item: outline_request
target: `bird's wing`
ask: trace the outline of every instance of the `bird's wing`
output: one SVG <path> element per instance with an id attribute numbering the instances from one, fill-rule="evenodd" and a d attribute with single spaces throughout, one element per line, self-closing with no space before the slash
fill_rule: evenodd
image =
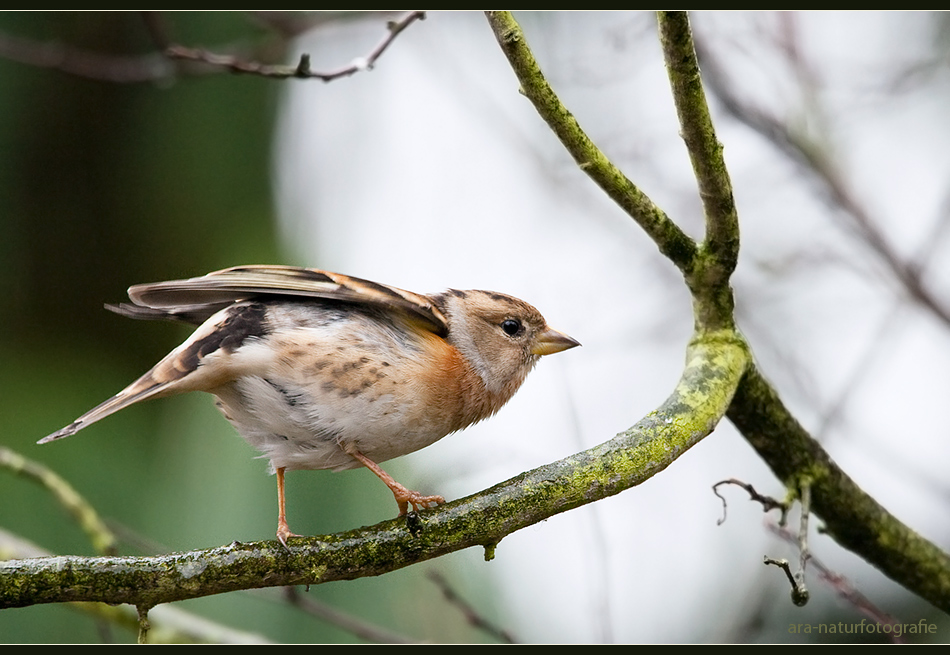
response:
<path id="1" fill-rule="evenodd" d="M 203 276 L 189 279 L 137 285 L 129 288 L 129 295 L 134 304 L 106 305 L 110 310 L 133 318 L 181 320 L 200 324 L 219 310 L 237 301 L 264 297 L 316 298 L 375 307 L 382 310 L 401 312 L 431 331 L 444 337 L 447 332 L 446 318 L 429 297 L 363 279 L 316 269 L 270 265 L 246 265 L 216 271 Z"/>

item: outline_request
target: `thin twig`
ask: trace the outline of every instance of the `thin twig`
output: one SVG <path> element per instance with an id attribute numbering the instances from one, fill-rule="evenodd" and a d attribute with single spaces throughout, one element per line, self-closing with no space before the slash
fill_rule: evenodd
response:
<path id="1" fill-rule="evenodd" d="M 284 598 L 293 606 L 346 631 L 368 642 L 384 644 L 413 644 L 422 643 L 404 635 L 390 631 L 341 611 L 301 593 L 297 587 L 289 586 L 284 588 Z"/>
<path id="2" fill-rule="evenodd" d="M 274 79 L 318 79 L 328 82 L 366 70 L 370 70 L 399 34 L 414 22 L 426 19 L 425 11 L 409 11 L 396 20 L 387 22 L 387 33 L 366 55 L 356 58 L 347 65 L 331 71 L 311 71 L 309 55 L 303 54 L 294 66 L 267 64 L 232 54 L 221 54 L 206 49 L 189 47 L 174 42 L 170 36 L 168 26 L 157 12 L 142 12 L 144 24 L 152 40 L 160 52 L 133 56 L 96 53 L 55 42 L 45 43 L 0 33 L 0 57 L 37 67 L 51 69 L 86 78 L 117 83 L 138 83 L 165 80 L 182 73 L 193 74 L 221 71 L 259 76 Z M 328 21 L 314 19 L 292 27 L 285 21 L 280 23 L 283 38 Z M 171 64 L 170 60 L 201 65 L 184 70 Z M 274 17 L 267 25 L 275 25 L 279 22 Z"/>
<path id="3" fill-rule="evenodd" d="M 310 54 L 302 54 L 296 65 L 291 66 L 266 64 L 254 61 L 250 61 L 231 55 L 218 54 L 204 49 L 192 48 L 178 44 L 170 44 L 164 51 L 165 55 L 171 59 L 199 62 L 237 74 L 247 74 L 276 79 L 296 78 L 301 79 L 317 79 L 328 82 L 366 70 L 371 70 L 375 63 L 400 33 L 416 20 L 425 20 L 425 11 L 410 11 L 399 19 L 387 22 L 387 33 L 381 40 L 367 55 L 355 58 L 350 64 L 331 71 L 315 71 L 310 68 Z"/>
<path id="4" fill-rule="evenodd" d="M 482 616 L 452 588 L 441 574 L 435 571 L 429 571 L 427 576 L 441 591 L 447 602 L 459 609 L 470 625 L 485 632 L 497 640 L 503 643 L 513 644 L 518 643 L 509 632 L 501 628 L 497 627 Z"/>
<path id="5" fill-rule="evenodd" d="M 139 644 L 147 644 L 148 634 L 150 628 L 150 624 L 148 618 L 148 614 L 149 608 L 146 606 L 135 606 L 138 614 L 138 622 L 139 626 L 137 642 Z"/>
<path id="6" fill-rule="evenodd" d="M 38 482 L 58 501 L 77 522 L 89 538 L 97 552 L 104 554 L 113 554 L 116 549 L 116 539 L 113 533 L 99 516 L 94 507 L 89 503 L 64 479 L 47 467 L 37 462 L 24 457 L 6 447 L 0 446 L 0 468 L 4 468 Z"/>
<path id="7" fill-rule="evenodd" d="M 791 594 L 793 603 L 797 606 L 804 606 L 808 602 L 810 595 L 805 582 L 805 572 L 807 563 L 810 557 L 808 545 L 808 527 L 811 508 L 811 492 L 810 485 L 806 482 L 800 485 L 799 494 L 801 515 L 798 537 L 799 559 L 799 569 L 795 576 L 795 580 Z"/>
<path id="8" fill-rule="evenodd" d="M 831 586 L 841 598 L 864 615 L 881 625 L 896 625 L 900 622 L 879 608 L 864 595 L 860 592 L 843 576 L 831 570 L 818 559 L 809 553 L 808 560 L 814 569 L 818 571 L 819 578 Z M 768 529 L 789 543 L 798 544 L 801 536 L 784 527 L 767 522 Z"/>
<path id="9" fill-rule="evenodd" d="M 790 564 L 787 559 L 782 558 L 778 559 L 765 556 L 763 558 L 763 564 L 776 566 L 780 568 L 784 571 L 793 590 L 793 601 L 797 606 L 799 603 L 795 601 L 795 592 L 798 586 L 798 582 L 795 575 L 791 570 Z"/>
<path id="10" fill-rule="evenodd" d="M 805 563 L 808 559 L 807 540 L 807 527 L 808 507 L 810 503 L 810 491 L 807 485 L 803 485 L 801 527 L 799 536 L 800 567 L 798 573 L 792 574 L 789 562 L 785 559 L 777 559 L 765 556 L 763 561 L 767 565 L 778 566 L 784 570 L 792 587 L 792 600 L 795 605 L 802 606 L 808 602 L 808 592 L 804 582 Z M 716 525 L 721 525 L 726 519 L 726 499 L 718 492 L 718 487 L 725 484 L 736 485 L 746 490 L 752 500 L 761 504 L 765 513 L 775 509 L 781 509 L 781 514 L 778 525 L 785 526 L 790 506 L 789 502 L 780 502 L 769 496 L 759 494 L 751 484 L 733 478 L 717 482 L 712 488 L 715 494 L 723 501 L 723 515 Z"/>
<path id="11" fill-rule="evenodd" d="M 752 501 L 759 502 L 763 507 L 763 511 L 767 513 L 773 509 L 781 509 L 781 515 L 778 523 L 784 526 L 790 508 L 788 503 L 779 501 L 769 496 L 766 496 L 758 493 L 751 484 L 733 478 L 732 478 L 715 483 L 712 488 L 715 495 L 721 499 L 723 506 L 723 516 L 717 521 L 717 525 L 722 525 L 726 520 L 726 512 L 727 506 L 726 499 L 718 492 L 718 487 L 722 485 L 729 484 L 739 486 L 748 492 Z"/>
<path id="12" fill-rule="evenodd" d="M 808 526 L 811 507 L 811 492 L 809 483 L 802 483 L 799 490 L 801 511 L 798 543 L 800 556 L 800 567 L 803 576 L 810 555 L 808 544 Z"/>

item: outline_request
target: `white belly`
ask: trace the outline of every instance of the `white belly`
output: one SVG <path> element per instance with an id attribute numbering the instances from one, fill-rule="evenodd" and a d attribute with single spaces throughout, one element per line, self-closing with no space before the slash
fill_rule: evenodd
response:
<path id="1" fill-rule="evenodd" d="M 334 390 L 315 393 L 292 383 L 252 376 L 239 379 L 227 387 L 216 390 L 219 408 L 247 442 L 269 460 L 273 468 L 345 470 L 362 465 L 344 451 L 344 446 L 351 445 L 374 461 L 381 462 L 418 450 L 438 440 L 448 432 L 428 422 L 412 420 L 418 409 L 395 402 L 391 394 L 365 393 L 343 397 Z"/>

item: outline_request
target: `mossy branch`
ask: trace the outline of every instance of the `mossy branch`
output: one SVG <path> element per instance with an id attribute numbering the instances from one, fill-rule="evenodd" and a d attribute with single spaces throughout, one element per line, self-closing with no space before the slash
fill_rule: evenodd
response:
<path id="1" fill-rule="evenodd" d="M 662 252 L 686 275 L 692 270 L 697 250 L 696 242 L 685 233 L 641 190 L 623 174 L 590 139 L 547 82 L 527 43 L 521 28 L 509 12 L 485 12 L 498 42 L 509 61 L 524 93 L 582 170 L 613 200 L 647 232 Z"/>
<path id="2" fill-rule="evenodd" d="M 688 17 L 685 12 L 658 12 L 659 35 L 681 130 L 697 183 L 705 218 L 705 238 L 686 282 L 694 298 L 694 312 L 698 329 L 725 329 L 734 327 L 734 299 L 728 283 L 738 261 L 740 239 L 738 217 L 733 195 L 731 181 L 723 156 L 723 148 L 716 135 L 703 87 Z"/>
<path id="3" fill-rule="evenodd" d="M 723 147 L 717 138 L 704 91 L 688 18 L 684 12 L 658 12 L 658 22 L 660 39 L 681 130 L 697 181 L 706 219 L 706 247 L 715 255 L 720 268 L 717 277 L 704 280 L 708 283 L 727 283 L 736 266 L 739 250 L 739 226 L 730 177 L 723 156 Z"/>
<path id="4" fill-rule="evenodd" d="M 468 547 L 482 546 L 488 558 L 506 535 L 569 510 L 605 498 L 642 483 L 665 468 L 714 429 L 725 412 L 749 361 L 746 346 L 730 332 L 701 334 L 688 348 L 685 370 L 674 392 L 660 407 L 626 431 L 599 446 L 526 473 L 474 495 L 410 517 L 334 535 L 291 539 L 289 551 L 276 541 L 243 544 L 237 542 L 222 547 L 156 557 L 54 557 L 0 562 L 0 608 L 69 601 L 96 601 L 133 604 L 143 611 L 162 603 L 251 588 L 320 583 L 378 575 Z"/>
<path id="5" fill-rule="evenodd" d="M 508 12 L 488 12 L 488 20 L 526 95 L 585 172 L 640 225 L 684 276 L 692 293 L 696 331 L 734 329 L 733 298 L 728 282 L 739 252 L 738 221 L 729 178 L 705 99 L 688 18 L 686 12 L 660 12 L 658 18 L 660 36 L 682 132 L 698 183 L 706 220 L 706 240 L 697 248 L 666 215 L 616 169 L 591 142 L 545 80 L 517 22 Z M 844 547 L 852 550 L 899 583 L 945 611 L 950 611 L 950 556 L 900 522 L 863 491 L 840 469 L 788 411 L 775 391 L 753 366 L 741 381 L 727 416 L 787 487 L 796 493 L 802 480 L 811 483 L 813 511 L 825 521 L 826 531 Z"/>

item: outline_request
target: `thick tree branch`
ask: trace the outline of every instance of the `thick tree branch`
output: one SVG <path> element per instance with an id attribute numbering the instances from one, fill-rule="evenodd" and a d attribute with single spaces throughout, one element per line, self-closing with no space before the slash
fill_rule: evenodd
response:
<path id="1" fill-rule="evenodd" d="M 950 557 L 890 514 L 851 480 L 787 410 L 776 392 L 752 365 L 742 381 L 728 413 L 729 418 L 786 486 L 797 492 L 805 483 L 810 487 L 813 511 L 825 521 L 825 530 L 842 546 L 859 554 L 893 579 L 945 611 L 950 611 Z M 685 13 L 660 13 L 659 24 L 673 89 L 684 135 L 693 160 L 703 199 L 714 198 L 715 202 L 706 205 L 708 226 L 711 213 L 728 212 L 732 197 L 728 176 L 717 176 L 718 167 L 722 165 L 721 152 L 710 125 L 704 97 L 692 86 L 699 83 L 695 49 Z M 826 180 L 840 203 L 856 216 L 861 215 L 833 176 L 825 175 Z M 818 171 L 828 171 L 813 157 L 809 159 Z M 708 186 L 724 184 L 718 194 Z M 732 218 L 725 217 L 719 223 L 728 227 Z M 866 220 L 860 220 L 866 229 L 874 224 Z M 811 151 L 803 149 L 798 152 L 804 157 Z M 738 227 L 733 234 L 738 245 Z M 697 301 L 697 312 L 705 307 Z M 894 261 L 886 253 L 885 260 Z"/>
<path id="2" fill-rule="evenodd" d="M 682 232 L 631 183 L 611 186 L 609 180 L 626 180 L 590 141 L 545 81 L 517 23 L 507 12 L 489 12 L 488 19 L 528 98 L 585 171 L 626 211 L 631 214 L 671 261 L 684 273 L 693 294 L 697 332 L 711 325 L 732 326 L 732 296 L 728 284 L 729 262 L 738 252 L 738 223 L 733 214 L 732 195 L 703 96 L 698 92 L 698 65 L 686 14 L 660 14 L 659 23 L 673 91 L 683 133 L 697 176 L 706 211 L 708 245 L 714 264 L 724 267 L 705 276 L 707 243 L 701 250 L 676 247 Z M 783 482 L 796 493 L 803 481 L 811 485 L 813 511 L 826 522 L 826 530 L 843 546 L 855 552 L 889 576 L 943 610 L 950 611 L 950 557 L 893 517 L 853 482 L 786 409 L 777 394 L 753 366 L 743 378 L 727 416 Z M 717 183 L 727 185 L 720 189 L 712 189 Z"/>
<path id="3" fill-rule="evenodd" d="M 169 605 L 153 609 L 149 617 L 152 627 L 149 633 L 149 643 L 174 643 L 257 644 L 272 643 L 260 635 L 246 632 L 208 620 L 174 606 Z M 96 602 L 75 602 L 67 606 L 106 624 L 135 632 L 139 627 L 139 618 L 135 608 L 124 606 L 114 606 Z M 38 546 L 0 528 L 0 560 L 15 558 L 52 558 L 51 554 Z"/>
<path id="4" fill-rule="evenodd" d="M 602 445 L 523 474 L 480 493 L 416 515 L 344 533 L 291 540 L 289 551 L 276 541 L 245 544 L 236 542 L 219 548 L 155 557 L 58 557 L 0 562 L 0 608 L 55 602 L 96 600 L 111 603 L 130 603 L 144 610 L 161 603 L 244 589 L 326 582 L 378 575 L 468 547 L 482 546 L 489 558 L 504 536 L 557 514 L 596 501 L 642 483 L 665 468 L 714 429 L 728 407 L 733 392 L 749 361 L 745 344 L 731 333 L 700 335 L 688 348 L 685 372 L 673 393 L 660 407 L 629 429 Z"/>

